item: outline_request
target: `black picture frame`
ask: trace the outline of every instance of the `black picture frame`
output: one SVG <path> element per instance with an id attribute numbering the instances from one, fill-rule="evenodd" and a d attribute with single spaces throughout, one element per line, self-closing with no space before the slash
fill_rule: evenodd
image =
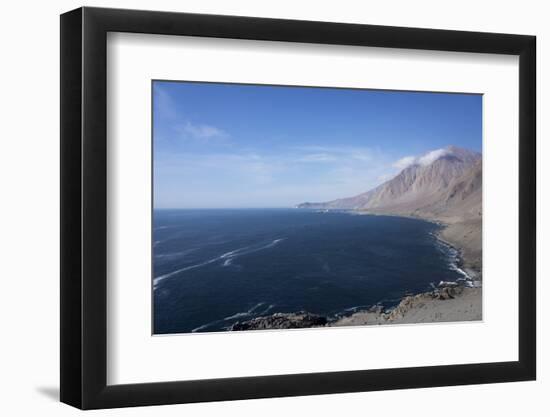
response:
<path id="1" fill-rule="evenodd" d="M 61 15 L 61 354 L 61 401 L 82 409 L 90 409 L 320 394 L 535 380 L 536 374 L 536 38 L 532 36 L 349 24 L 210 15 L 95 8 L 84 7 Z M 519 59 L 519 319 L 519 361 L 437 366 L 232 378 L 107 386 L 107 315 L 106 306 L 107 180 L 106 41 L 108 32 L 121 32 L 294 42 L 517 55 Z"/>

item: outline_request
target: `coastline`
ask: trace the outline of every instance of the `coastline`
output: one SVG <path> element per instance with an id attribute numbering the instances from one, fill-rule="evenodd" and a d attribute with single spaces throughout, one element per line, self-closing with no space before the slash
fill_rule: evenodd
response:
<path id="1" fill-rule="evenodd" d="M 277 313 L 234 324 L 229 330 L 254 330 L 331 327 L 444 322 L 474 321 L 482 319 L 482 301 L 481 228 L 481 219 L 447 219 L 392 213 L 376 213 L 355 210 L 354 214 L 379 215 L 413 218 L 437 224 L 441 228 L 433 234 L 437 240 L 456 251 L 455 267 L 466 277 L 453 282 L 441 281 L 430 291 L 405 296 L 394 306 L 384 310 L 379 303 L 364 309 L 358 310 L 349 315 L 334 317 L 325 317 L 302 311 L 293 313 Z"/>
<path id="2" fill-rule="evenodd" d="M 398 324 L 477 321 L 482 319 L 482 308 L 481 304 L 482 294 L 482 288 L 446 287 L 438 288 L 438 291 L 427 292 L 405 297 L 401 301 L 396 307 L 388 311 L 371 310 L 361 311 L 328 324 L 329 327 L 334 326 L 340 327 L 344 326 Z"/>
<path id="3" fill-rule="evenodd" d="M 328 324 L 330 326 L 342 326 L 396 324 L 471 321 L 482 320 L 482 279 L 481 246 L 477 247 L 476 243 L 481 241 L 481 218 L 464 220 L 455 218 L 450 220 L 434 217 L 392 214 L 401 217 L 416 218 L 437 224 L 440 228 L 434 235 L 439 241 L 457 252 L 455 263 L 457 268 L 465 275 L 465 279 L 452 282 L 442 282 L 432 291 L 406 296 L 393 308 L 386 311 L 372 307 L 367 310 L 363 310 Z"/>
<path id="4" fill-rule="evenodd" d="M 451 247 L 459 253 L 458 262 L 465 272 L 473 278 L 481 281 L 482 277 L 481 239 L 482 227 L 482 221 L 481 217 L 462 218 L 423 214 L 415 214 L 384 212 L 379 212 L 372 210 L 353 210 L 356 214 L 363 215 L 388 216 L 416 219 L 426 221 L 437 225 L 442 228 L 436 232 L 437 239 L 446 245 Z"/>
<path id="5" fill-rule="evenodd" d="M 481 242 L 482 224 L 481 219 L 471 219 L 460 222 L 452 223 L 444 223 L 443 228 L 439 231 L 438 236 L 442 241 L 452 246 L 459 251 L 461 260 L 464 267 L 473 271 L 480 280 L 482 276 L 482 253 Z"/>

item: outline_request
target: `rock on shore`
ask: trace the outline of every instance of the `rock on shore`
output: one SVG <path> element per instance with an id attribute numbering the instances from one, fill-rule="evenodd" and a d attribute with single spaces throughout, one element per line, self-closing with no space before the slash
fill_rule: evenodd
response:
<path id="1" fill-rule="evenodd" d="M 327 323 L 327 318 L 322 316 L 317 315 L 306 312 L 298 312 L 296 313 L 276 313 L 272 315 L 263 317 L 259 317 L 248 321 L 235 323 L 230 329 L 234 331 L 247 330 L 284 329 L 309 328 L 314 327 L 325 326 Z"/>
<path id="2" fill-rule="evenodd" d="M 397 324 L 474 321 L 482 319 L 482 288 L 445 287 L 435 291 L 406 297 L 395 308 L 388 312 L 379 312 L 361 311 L 328 324 L 332 326 L 343 326 Z"/>
<path id="3" fill-rule="evenodd" d="M 278 313 L 234 324 L 230 330 L 237 331 L 246 330 L 290 329 L 320 327 L 371 325 L 424 323 L 473 321 L 482 319 L 482 288 L 469 288 L 457 285 L 444 285 L 432 291 L 415 295 L 404 297 L 398 305 L 389 311 L 384 311 L 381 306 L 374 306 L 366 310 L 359 311 L 349 316 L 334 319 L 302 311 L 295 313 Z"/>

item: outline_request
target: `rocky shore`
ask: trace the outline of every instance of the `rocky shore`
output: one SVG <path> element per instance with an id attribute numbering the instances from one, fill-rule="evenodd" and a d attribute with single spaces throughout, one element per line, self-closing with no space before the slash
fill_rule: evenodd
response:
<path id="1" fill-rule="evenodd" d="M 303 312 L 291 313 L 276 313 L 269 316 L 260 317 L 247 321 L 235 323 L 230 329 L 234 331 L 249 330 L 283 329 L 309 328 L 314 327 L 321 327 L 327 325 L 328 321 L 326 317 L 321 316 L 301 311 Z"/>
<path id="2" fill-rule="evenodd" d="M 477 218 L 453 222 L 444 222 L 442 230 L 439 233 L 439 238 L 455 247 L 460 253 L 461 262 L 463 267 L 469 271 L 469 275 L 474 275 L 476 278 L 481 279 L 482 262 L 482 218 Z"/>
<path id="3" fill-rule="evenodd" d="M 469 288 L 461 286 L 444 286 L 433 291 L 405 297 L 401 301 L 396 307 L 388 311 L 383 311 L 374 307 L 367 311 L 361 311 L 329 323 L 328 326 L 345 326 L 368 325 L 425 323 L 444 322 L 473 321 L 482 319 L 482 288 Z"/>
<path id="4" fill-rule="evenodd" d="M 473 321 L 482 319 L 482 287 L 472 288 L 459 284 L 450 282 L 441 284 L 432 291 L 404 297 L 397 306 L 386 310 L 380 305 L 376 305 L 366 310 L 358 311 L 348 316 L 338 317 L 326 317 L 306 312 L 288 313 L 277 313 L 234 324 L 230 329 L 234 331 L 247 330 L 286 329 L 345 326 L 399 324 L 445 322 L 462 321 Z"/>

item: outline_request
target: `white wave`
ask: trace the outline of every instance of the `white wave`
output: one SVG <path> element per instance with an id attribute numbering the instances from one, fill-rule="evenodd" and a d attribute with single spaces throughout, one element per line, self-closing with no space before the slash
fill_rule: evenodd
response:
<path id="1" fill-rule="evenodd" d="M 441 280 L 438 285 L 438 287 L 454 287 L 458 286 L 458 283 L 454 281 L 445 281 Z"/>
<path id="2" fill-rule="evenodd" d="M 451 262 L 449 266 L 453 270 L 464 276 L 466 279 L 471 280 L 471 278 L 469 274 L 464 271 L 464 270 L 457 266 L 456 262 Z"/>
<path id="3" fill-rule="evenodd" d="M 370 307 L 371 306 L 363 305 L 357 305 L 359 306 L 355 306 L 347 308 L 343 311 L 348 312 L 354 312 L 360 309 L 366 309 Z"/>
<path id="4" fill-rule="evenodd" d="M 252 246 L 248 246 L 246 247 L 240 248 L 223 254 L 218 258 L 223 259 L 224 259 L 232 257 L 251 247 Z"/>
<path id="5" fill-rule="evenodd" d="M 458 266 L 460 261 L 460 255 L 458 250 L 454 247 L 436 236 L 434 236 L 436 240 L 436 247 L 441 253 L 446 254 L 449 261 L 449 268 L 454 271 L 460 274 L 468 280 L 472 279 L 469 274 Z"/>
<path id="6" fill-rule="evenodd" d="M 217 320 L 210 322 L 193 329 L 190 331 L 193 333 L 200 331 L 212 326 L 221 322 L 223 321 L 221 320 Z"/>
<path id="7" fill-rule="evenodd" d="M 279 238 L 281 239 L 276 239 L 269 243 L 264 245 L 259 246 L 257 245 L 253 245 L 242 248 L 228 252 L 220 256 L 220 258 L 225 260 L 222 266 L 226 267 L 232 264 L 233 259 L 241 256 L 246 255 L 274 247 L 280 242 L 284 240 L 284 238 Z"/>
<path id="8" fill-rule="evenodd" d="M 261 302 L 259 303 L 258 303 L 250 309 L 247 311 L 250 313 L 254 312 L 257 309 L 265 304 L 265 302 Z"/>
<path id="9" fill-rule="evenodd" d="M 162 254 L 159 254 L 155 255 L 155 258 L 170 258 L 181 257 L 188 254 L 198 250 L 198 248 L 192 248 L 178 252 Z"/>
<path id="10" fill-rule="evenodd" d="M 257 314 L 260 316 L 264 315 L 265 314 L 274 308 L 275 306 L 274 304 L 270 304 L 266 309 L 259 313 Z"/>
<path id="11" fill-rule="evenodd" d="M 225 321 L 231 320 L 242 317 L 246 317 L 250 315 L 249 314 L 248 312 L 240 312 L 235 314 L 224 318 Z"/>
<path id="12" fill-rule="evenodd" d="M 284 238 L 279 238 L 281 239 L 276 239 L 269 243 L 261 246 L 256 245 L 252 245 L 241 248 L 225 253 L 220 256 L 221 259 L 233 258 L 247 254 L 248 254 L 273 247 L 280 242 L 284 240 Z"/>
<path id="13" fill-rule="evenodd" d="M 261 316 L 267 313 L 272 310 L 275 304 L 271 304 L 267 306 L 264 310 L 258 311 L 259 308 L 266 304 L 263 300 L 262 302 L 255 305 L 246 311 L 243 311 L 224 318 L 220 320 L 215 320 L 208 323 L 202 325 L 191 330 L 191 333 L 195 333 L 208 328 L 217 324 L 237 319 L 243 317 L 249 317 L 253 315 L 257 316 Z M 231 322 L 228 326 L 222 327 L 223 329 L 228 330 L 232 327 Z"/>
<path id="14" fill-rule="evenodd" d="M 233 315 L 220 320 L 216 320 L 205 324 L 195 328 L 190 331 L 193 333 L 198 332 L 214 325 L 219 324 L 223 322 L 233 320 L 237 318 L 243 317 L 247 317 L 253 314 L 257 309 L 266 304 L 265 302 L 260 302 L 255 305 L 251 308 L 245 312 L 240 312 Z M 271 305 L 259 314 L 263 314 L 275 306 Z M 224 329 L 227 329 L 231 326 L 228 326 Z"/>
<path id="15" fill-rule="evenodd" d="M 205 324 L 191 330 L 192 333 L 194 333 L 204 329 L 208 327 L 211 324 Z"/>
<path id="16" fill-rule="evenodd" d="M 224 320 L 232 320 L 236 318 L 245 317 L 249 316 L 254 313 L 257 309 L 265 304 L 265 302 L 260 302 L 248 310 L 244 312 L 240 312 L 230 316 L 224 318 Z"/>
<path id="17" fill-rule="evenodd" d="M 198 264 L 193 265 L 178 269 L 178 270 L 165 274 L 158 277 L 154 278 L 153 282 L 155 289 L 159 282 L 165 279 L 185 271 L 201 267 L 215 262 L 219 260 L 219 258 L 214 258 Z"/>
<path id="18" fill-rule="evenodd" d="M 225 253 L 219 256 L 197 264 L 181 268 L 172 272 L 154 278 L 153 285 L 155 290 L 159 283 L 160 282 L 165 279 L 186 271 L 208 265 L 224 259 L 222 266 L 226 266 L 230 265 L 233 259 L 239 256 L 250 254 L 255 252 L 274 247 L 276 245 L 285 239 L 283 238 L 278 238 L 267 244 L 261 246 L 255 245 L 248 246 Z"/>

